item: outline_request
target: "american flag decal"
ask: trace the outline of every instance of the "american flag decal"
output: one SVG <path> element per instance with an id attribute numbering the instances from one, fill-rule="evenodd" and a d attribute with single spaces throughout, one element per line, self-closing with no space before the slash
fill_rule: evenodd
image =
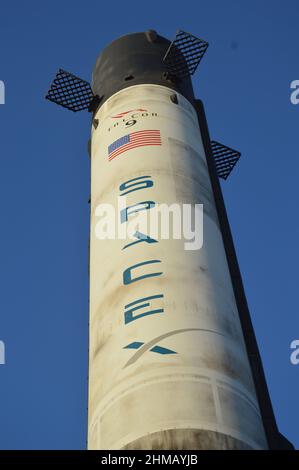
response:
<path id="1" fill-rule="evenodd" d="M 118 139 L 108 146 L 108 160 L 110 161 L 114 158 L 123 153 L 134 148 L 144 146 L 161 146 L 161 139 L 160 130 L 143 130 L 130 133 Z"/>

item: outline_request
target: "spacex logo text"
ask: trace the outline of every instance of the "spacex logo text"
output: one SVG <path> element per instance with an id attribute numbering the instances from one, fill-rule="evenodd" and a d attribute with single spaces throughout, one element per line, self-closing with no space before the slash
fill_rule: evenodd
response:
<path id="1" fill-rule="evenodd" d="M 184 238 L 190 240 L 184 243 L 184 250 L 199 250 L 203 244 L 203 204 L 194 204 L 195 208 L 193 216 L 194 230 L 190 229 L 192 225 L 192 204 L 173 204 L 169 206 L 165 204 L 158 204 L 150 198 L 140 201 L 133 205 L 127 205 L 125 195 L 145 190 L 151 196 L 151 189 L 155 184 L 155 180 L 151 176 L 145 175 L 122 182 L 119 187 L 118 207 L 116 212 L 114 206 L 107 204 L 99 204 L 95 210 L 95 215 L 102 218 L 95 226 L 95 234 L 97 239 L 116 239 L 133 240 L 122 245 L 121 251 L 135 250 L 141 243 L 155 247 L 163 239 L 168 239 L 178 240 L 182 239 L 182 225 Z M 123 307 L 123 322 L 125 327 L 145 317 L 164 314 L 164 294 L 158 287 L 157 291 L 147 293 L 148 295 L 133 299 Z M 136 351 L 129 361 L 125 364 L 124 368 L 132 364 L 145 353 L 149 352 L 161 355 L 168 355 L 177 354 L 177 351 L 168 348 L 163 345 L 164 340 L 175 335 L 195 330 L 194 328 L 173 330 L 156 337 L 145 343 L 138 338 L 128 344 L 124 345 L 123 349 Z M 122 273 L 122 285 L 127 288 L 136 282 L 143 282 L 147 279 L 155 277 L 163 277 L 163 264 L 161 259 L 142 259 L 137 263 L 126 266 Z M 170 229 L 170 213 L 172 217 L 172 226 Z M 117 237 L 116 234 L 116 220 L 118 224 Z M 180 241 L 177 246 L 182 246 Z"/>

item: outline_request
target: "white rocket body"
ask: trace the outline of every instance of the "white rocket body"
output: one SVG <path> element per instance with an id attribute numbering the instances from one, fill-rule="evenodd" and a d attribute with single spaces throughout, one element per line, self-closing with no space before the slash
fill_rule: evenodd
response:
<path id="1" fill-rule="evenodd" d="M 92 132 L 91 156 L 90 313 L 89 408 L 88 449 L 190 449 L 215 448 L 266 449 L 267 445 L 235 300 L 217 215 L 196 113 L 190 102 L 177 92 L 178 104 L 171 101 L 172 90 L 164 86 L 147 84 L 133 86 L 117 92 L 102 105 L 94 117 L 100 123 Z M 119 200 L 124 197 L 128 208 L 147 202 L 173 204 L 203 204 L 203 247 L 194 251 L 184 249 L 184 240 L 160 239 L 154 243 L 143 241 L 133 244 L 131 239 L 99 239 L 97 233 L 101 204 L 108 204 L 114 207 L 120 224 L 124 226 L 129 223 L 133 213 L 128 212 L 126 221 L 119 212 Z M 157 136 L 149 137 L 148 145 L 128 147 L 126 151 L 113 150 L 112 144 L 134 132 L 158 130 L 161 140 Z M 147 211 L 153 210 L 148 203 Z"/>

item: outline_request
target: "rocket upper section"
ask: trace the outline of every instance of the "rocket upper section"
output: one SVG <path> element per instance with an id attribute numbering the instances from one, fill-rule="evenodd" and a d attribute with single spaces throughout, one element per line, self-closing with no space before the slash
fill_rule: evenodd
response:
<path id="1" fill-rule="evenodd" d="M 150 31 L 130 34 L 119 38 L 106 47 L 99 56 L 94 67 L 92 79 L 92 88 L 94 95 L 98 95 L 101 100 L 100 106 L 110 97 L 117 92 L 123 89 L 135 85 L 152 83 L 150 84 L 162 85 L 172 89 L 180 93 L 193 104 L 194 96 L 190 75 L 181 78 L 170 72 L 167 64 L 164 59 L 171 42 L 150 29 Z M 180 49 L 174 46 L 176 54 L 176 59 L 179 63 L 184 65 L 186 60 Z"/>

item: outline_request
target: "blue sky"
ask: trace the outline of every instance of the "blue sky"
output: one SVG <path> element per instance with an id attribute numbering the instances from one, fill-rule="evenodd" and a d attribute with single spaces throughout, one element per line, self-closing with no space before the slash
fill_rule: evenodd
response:
<path id="1" fill-rule="evenodd" d="M 299 5 L 295 0 L 279 1 L 188 1 L 181 3 L 151 0 L 149 4 L 135 1 L 121 2 L 28 1 L 1 2 L 0 21 L 0 79 L 6 84 L 6 104 L 0 107 L 0 199 L 1 229 L 0 257 L 1 263 L 0 338 L 6 345 L 6 365 L 0 365 L 0 449 L 83 449 L 86 445 L 87 408 L 89 188 L 89 160 L 86 149 L 90 130 L 90 116 L 84 112 L 75 114 L 58 107 L 43 98 L 57 69 L 61 67 L 89 80 L 97 55 L 110 41 L 126 33 L 154 29 L 171 39 L 179 27 L 208 41 L 210 46 L 194 79 L 195 94 L 205 102 L 211 137 L 242 151 L 242 157 L 223 189 L 251 313 L 280 430 L 299 448 L 298 405 L 299 367 L 290 364 L 290 341 L 299 338 L 298 302 L 298 171 L 298 137 L 299 107 L 290 103 L 290 81 L 299 79 L 298 56 L 298 23 Z"/>

